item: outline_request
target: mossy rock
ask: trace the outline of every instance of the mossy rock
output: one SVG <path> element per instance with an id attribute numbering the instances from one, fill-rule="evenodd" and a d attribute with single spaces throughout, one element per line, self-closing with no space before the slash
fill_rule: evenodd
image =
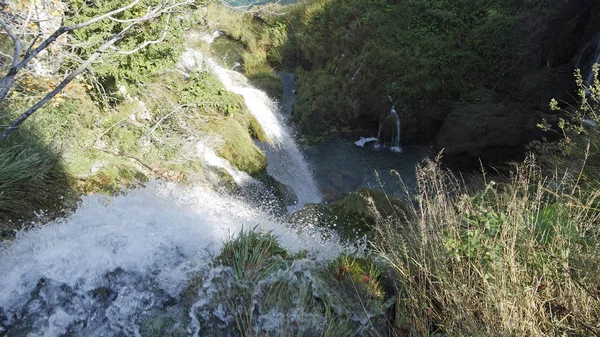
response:
<path id="1" fill-rule="evenodd" d="M 380 218 L 392 218 L 398 221 L 405 221 L 410 215 L 409 207 L 401 200 L 389 196 L 383 191 L 361 187 L 356 192 L 352 193 L 341 200 L 328 205 L 314 204 L 308 204 L 302 210 L 298 211 L 291 215 L 291 221 L 294 223 L 310 223 L 317 226 L 334 230 L 345 240 L 352 241 L 361 238 L 366 235 L 369 236 L 373 235 L 373 227 Z"/>
<path id="2" fill-rule="evenodd" d="M 326 290 L 321 299 L 329 307 L 347 310 L 356 314 L 354 320 L 364 321 L 368 319 L 371 326 L 376 330 L 382 329 L 374 335 L 383 335 L 388 332 L 388 312 L 395 302 L 394 288 L 388 285 L 394 282 L 388 276 L 385 265 L 377 263 L 372 256 L 360 257 L 348 254 L 342 254 L 327 266 L 319 275 L 323 282 L 323 286 Z M 366 317 L 360 317 L 363 313 Z M 364 311 L 368 308 L 368 313 Z"/>
<path id="3" fill-rule="evenodd" d="M 446 119 L 436 138 L 436 147 L 438 151 L 443 150 L 445 159 L 459 167 L 472 167 L 477 165 L 479 158 L 486 162 L 502 162 L 507 159 L 513 158 L 517 153 L 522 153 L 525 141 L 536 128 L 536 116 L 505 96 L 489 90 L 479 90 L 465 97 L 462 103 L 453 110 Z"/>

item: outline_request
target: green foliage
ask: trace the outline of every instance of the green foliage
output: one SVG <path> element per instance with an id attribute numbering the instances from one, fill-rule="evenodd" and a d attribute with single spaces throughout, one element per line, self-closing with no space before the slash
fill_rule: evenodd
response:
<path id="1" fill-rule="evenodd" d="M 526 54 L 532 46 L 520 33 L 528 25 L 534 27 L 547 18 L 549 9 L 541 4 L 528 4 L 517 11 L 512 1 L 469 0 L 447 1 L 428 0 L 418 1 L 364 1 L 320 0 L 297 4 L 285 17 L 288 33 L 286 43 L 281 49 L 284 64 L 289 68 L 302 67 L 308 71 L 298 71 L 298 99 L 295 109 L 295 118 L 304 134 L 317 135 L 349 128 L 358 129 L 360 117 L 368 116 L 375 121 L 391 107 L 387 97 L 391 94 L 406 130 L 421 128 L 420 134 L 402 133 L 414 141 L 433 139 L 436 125 L 439 125 L 455 101 L 475 88 L 503 85 L 510 91 L 524 66 Z"/>
<path id="2" fill-rule="evenodd" d="M 579 70 L 575 70 L 575 78 L 578 88 L 579 105 L 575 107 L 569 106 L 563 109 L 560 103 L 554 99 L 550 103 L 550 108 L 566 117 L 559 119 L 555 129 L 544 120 L 537 126 L 548 132 L 557 132 L 559 136 L 557 142 L 534 142 L 531 147 L 540 154 L 547 168 L 553 170 L 556 165 L 569 172 L 585 190 L 593 191 L 600 186 L 597 178 L 600 171 L 600 131 L 597 127 L 600 123 L 600 78 L 598 74 L 600 70 L 600 65 L 594 65 L 592 70 L 594 74 L 592 83 L 585 83 Z"/>
<path id="3" fill-rule="evenodd" d="M 118 50 L 126 52 L 133 50 L 147 41 L 161 41 L 157 43 L 152 43 L 134 53 L 125 55 L 115 52 L 105 53 L 102 62 L 94 65 L 94 71 L 106 91 L 115 90 L 114 83 L 139 83 L 174 65 L 178 58 L 184 46 L 183 34 L 190 27 L 193 20 L 192 14 L 163 15 L 137 25 L 121 40 L 115 46 Z M 106 19 L 87 27 L 76 30 L 72 33 L 73 42 L 79 46 L 76 50 L 79 55 L 85 59 L 94 52 L 96 48 L 129 25 L 131 20 L 143 16 L 149 8 L 157 6 L 160 2 L 156 0 L 144 0 L 132 8 L 115 15 L 112 20 Z M 126 5 L 122 1 L 108 0 L 89 2 L 79 0 L 68 3 L 66 24 L 73 24 L 80 23 Z M 192 12 L 195 6 L 185 6 L 179 10 Z"/>
<path id="4" fill-rule="evenodd" d="M 551 177 L 542 177 L 540 168 L 530 158 L 523 164 L 515 165 L 510 179 L 504 183 L 487 182 L 483 190 L 473 191 L 451 173 L 430 162 L 418 169 L 419 194 L 414 197 L 415 204 L 407 223 L 391 219 L 378 219 L 379 236 L 376 241 L 382 255 L 396 270 L 399 291 L 397 327 L 411 335 L 421 335 L 439 331 L 448 335 L 526 335 L 531 336 L 596 334 L 600 332 L 594 322 L 600 314 L 600 300 L 595 289 L 600 279 L 600 239 L 597 229 L 599 214 L 594 205 L 599 196 L 598 190 L 589 193 L 581 189 L 577 181 L 561 174 Z"/>

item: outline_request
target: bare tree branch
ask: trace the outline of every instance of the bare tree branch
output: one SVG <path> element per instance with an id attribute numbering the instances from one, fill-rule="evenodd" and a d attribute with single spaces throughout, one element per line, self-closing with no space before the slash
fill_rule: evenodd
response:
<path id="1" fill-rule="evenodd" d="M 49 92 L 45 96 L 14 120 L 0 135 L 0 142 L 6 140 L 10 133 L 19 128 L 24 121 L 63 90 L 68 84 L 91 65 L 108 49 L 112 48 L 123 54 L 132 54 L 152 44 L 158 43 L 164 40 L 167 34 L 171 15 L 175 9 L 193 3 L 194 0 L 165 0 L 153 7 L 148 7 L 145 13 L 137 18 L 116 21 L 130 23 L 127 27 L 100 45 L 88 59 L 83 62 L 72 72 L 65 77 L 59 85 Z M 17 74 L 22 70 L 39 54 L 46 49 L 60 37 L 66 33 L 92 25 L 106 19 L 115 21 L 114 16 L 130 9 L 139 4 L 141 0 L 135 0 L 124 6 L 81 23 L 60 27 L 38 45 L 34 46 L 41 34 L 36 35 L 23 56 L 20 36 L 25 36 L 25 29 L 30 22 L 35 22 L 32 17 L 33 0 L 19 36 L 14 34 L 9 24 L 5 20 L 6 14 L 2 13 L 0 17 L 0 25 L 12 40 L 14 45 L 11 65 L 5 76 L 0 79 L 0 104 L 4 101 L 9 91 L 13 87 Z M 137 47 L 128 51 L 121 51 L 114 47 L 115 43 L 120 40 L 134 27 L 141 23 L 160 17 L 164 14 L 168 15 L 162 34 L 158 39 L 143 42 Z M 10 18 L 19 17 L 18 15 Z"/>
<path id="2" fill-rule="evenodd" d="M 20 40 L 12 31 L 10 28 L 10 26 L 6 23 L 2 17 L 0 17 L 0 25 L 6 32 L 13 42 L 14 44 L 13 51 L 13 55 L 12 66 L 15 67 L 18 61 L 21 49 L 21 45 Z"/>
<path id="3" fill-rule="evenodd" d="M 83 63 L 74 71 L 67 76 L 60 84 L 47 94 L 38 102 L 28 109 L 9 125 L 0 135 L 0 143 L 7 139 L 10 133 L 19 128 L 22 123 L 36 111 L 58 94 L 61 91 L 76 77 L 86 69 L 108 48 L 123 37 L 128 31 L 134 27 L 137 23 L 133 23 L 115 35 L 100 47 Z"/>

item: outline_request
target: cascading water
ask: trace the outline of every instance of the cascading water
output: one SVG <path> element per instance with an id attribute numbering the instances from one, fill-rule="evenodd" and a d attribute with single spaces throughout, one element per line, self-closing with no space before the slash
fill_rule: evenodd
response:
<path id="1" fill-rule="evenodd" d="M 595 43 L 595 50 L 592 63 L 590 64 L 600 64 L 600 36 L 599 34 L 596 38 Z M 589 72 L 588 73 L 585 79 L 585 83 L 588 85 L 592 85 L 594 81 L 594 73 L 590 66 Z"/>
<path id="2" fill-rule="evenodd" d="M 316 184 L 311 171 L 303 155 L 300 151 L 282 117 L 277 114 L 277 106 L 265 93 L 251 86 L 243 75 L 237 72 L 223 68 L 213 60 L 194 50 L 186 50 L 183 58 L 187 68 L 190 68 L 192 64 L 205 65 L 215 73 L 226 89 L 244 97 L 245 102 L 249 110 L 261 125 L 271 142 L 258 144 L 266 154 L 268 161 L 267 172 L 282 183 L 291 187 L 298 198 L 297 205 L 287 206 L 290 212 L 300 209 L 307 203 L 318 203 L 322 202 L 322 196 Z"/>
<path id="3" fill-rule="evenodd" d="M 299 289 L 310 289 L 310 297 L 319 298 L 327 290 L 311 276 L 310 268 L 330 260 L 346 249 L 333 233 L 326 233 L 306 225 L 288 225 L 240 196 L 222 194 L 205 185 L 183 187 L 175 183 L 152 182 L 143 187 L 112 197 L 96 195 L 85 196 L 73 215 L 18 234 L 14 242 L 0 244 L 0 336 L 167 336 L 211 336 L 213 328 L 228 336 L 237 335 L 233 318 L 237 311 L 223 306 L 223 296 L 231 296 L 237 290 L 231 268 L 216 266 L 214 259 L 225 241 L 241 231 L 254 229 L 275 235 L 282 247 L 292 253 L 303 252 L 307 256 L 290 263 L 280 263 L 281 267 L 259 284 L 257 290 L 283 281 Z M 264 93 L 251 87 L 240 74 L 224 69 L 199 53 L 188 51 L 182 63 L 182 67 L 209 65 L 228 89 L 243 96 L 249 109 L 257 119 L 273 144 L 262 144 L 269 159 L 269 173 L 294 189 L 299 201 L 295 209 L 308 202 L 319 202 L 321 198 L 308 166 L 288 130 L 276 115 L 274 105 Z M 252 309 L 260 313 L 253 331 L 270 331 L 290 320 L 308 320 L 316 327 L 322 326 L 322 315 L 302 311 L 302 307 L 294 309 L 292 317 L 274 309 Z M 261 184 L 216 155 L 207 143 L 197 142 L 196 153 L 206 165 L 227 171 L 240 186 Z M 372 313 L 356 310 L 358 314 L 348 313 L 355 321 L 362 322 Z M 262 296 L 254 292 L 255 302 Z M 296 304 L 295 295 L 287 298 Z"/>
<path id="4" fill-rule="evenodd" d="M 394 123 L 394 131 L 392 135 L 391 145 L 390 150 L 393 152 L 402 152 L 401 143 L 401 128 L 400 119 L 395 108 L 392 98 L 388 96 L 392 106 L 388 115 L 384 119 L 381 123 L 378 130 L 377 137 L 370 137 L 368 138 L 362 137 L 354 144 L 360 147 L 364 147 L 367 143 L 372 142 L 378 141 L 380 143 L 375 146 L 380 147 L 383 142 L 382 137 L 382 130 L 388 119 L 392 118 Z"/>
<path id="5" fill-rule="evenodd" d="M 219 251 L 224 240 L 243 229 L 254 228 L 277 235 L 282 246 L 292 251 L 307 250 L 311 260 L 317 261 L 331 258 L 341 250 L 342 246 L 328 238 L 327 242 L 312 231 L 300 233 L 239 199 L 223 195 L 201 186 L 181 187 L 174 183 L 153 182 L 144 187 L 116 197 L 87 196 L 73 215 L 27 232 L 21 232 L 12 244 L 0 247 L 0 335 L 7 333 L 11 336 L 105 336 L 141 336 L 139 330 L 149 321 L 154 323 L 156 314 L 192 317 L 186 332 L 198 330 L 192 322 L 204 320 L 197 311 L 192 311 L 180 304 L 182 292 L 194 277 L 203 279 L 211 273 L 210 261 Z M 210 302 L 210 295 L 199 293 L 199 302 Z"/>
<path id="6" fill-rule="evenodd" d="M 392 107 L 390 111 L 390 116 L 394 119 L 395 125 L 395 132 L 392 138 L 392 143 L 391 150 L 394 152 L 402 152 L 402 149 L 400 145 L 400 136 L 401 138 L 400 129 L 400 119 L 395 109 L 395 105 L 392 103 Z M 392 100 L 390 96 L 390 101 L 392 101 Z"/>

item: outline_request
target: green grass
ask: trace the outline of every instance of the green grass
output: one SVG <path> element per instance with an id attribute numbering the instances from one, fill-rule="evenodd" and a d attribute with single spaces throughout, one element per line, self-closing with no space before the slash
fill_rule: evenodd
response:
<path id="1" fill-rule="evenodd" d="M 559 123 L 560 138 L 558 142 L 537 144 L 538 161 L 532 153 L 523 163 L 514 165 L 509 178 L 495 182 L 483 172 L 481 189 L 469 186 L 452 173 L 441 168 L 437 162 L 427 162 L 416 171 L 419 191 L 413 198 L 411 215 L 402 221 L 381 217 L 378 221 L 379 238 L 375 241 L 381 255 L 395 270 L 399 288 L 396 327 L 411 335 L 420 335 L 440 331 L 448 335 L 507 336 L 539 336 L 558 335 L 583 336 L 600 334 L 600 287 L 600 194 L 598 173 L 600 168 L 600 135 L 597 128 L 584 122 L 584 116 L 598 123 L 600 107 L 600 80 L 596 78 L 590 91 L 583 86 L 581 76 L 577 76 L 581 102 L 580 106 L 567 109 L 570 118 Z"/>
<path id="2" fill-rule="evenodd" d="M 35 212 L 40 215 L 60 211 L 66 200 L 71 198 L 73 192 L 70 187 L 70 177 L 65 171 L 62 159 L 57 152 L 40 141 L 34 131 L 27 129 L 20 129 L 9 140 L 0 144 L 0 230 L 8 231 L 12 229 L 19 229 L 22 222 L 36 218 Z M 0 235 L 7 236 L 15 234 L 8 232 Z"/>

